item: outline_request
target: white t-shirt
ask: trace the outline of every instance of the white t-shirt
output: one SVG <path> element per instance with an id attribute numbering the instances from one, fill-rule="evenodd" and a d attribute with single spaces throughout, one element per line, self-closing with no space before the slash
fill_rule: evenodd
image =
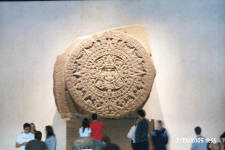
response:
<path id="1" fill-rule="evenodd" d="M 127 136 L 128 138 L 132 139 L 133 143 L 135 143 L 135 135 L 136 129 L 136 125 L 133 125 L 130 129 Z"/>
<path id="2" fill-rule="evenodd" d="M 32 133 L 25 133 L 23 132 L 19 134 L 16 139 L 16 143 L 21 144 L 25 142 L 30 142 L 28 141 L 34 140 L 34 134 Z M 25 146 L 21 146 L 17 149 L 20 150 L 25 150 Z"/>
<path id="3" fill-rule="evenodd" d="M 83 128 L 82 126 L 79 130 L 79 133 L 80 137 L 89 137 L 91 133 L 91 128 L 85 128 L 84 132 L 83 133 Z"/>

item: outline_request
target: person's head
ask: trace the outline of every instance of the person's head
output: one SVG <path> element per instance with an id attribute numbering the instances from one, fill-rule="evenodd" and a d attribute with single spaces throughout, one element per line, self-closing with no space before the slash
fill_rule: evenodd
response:
<path id="1" fill-rule="evenodd" d="M 51 136 L 55 136 L 54 131 L 52 126 L 49 125 L 45 127 L 46 134 L 46 138 L 50 137 Z"/>
<path id="2" fill-rule="evenodd" d="M 98 117 L 96 113 L 94 114 L 92 114 L 92 120 L 97 120 Z"/>
<path id="3" fill-rule="evenodd" d="M 105 145 L 111 142 L 111 140 L 108 136 L 104 136 L 103 135 L 102 140 L 103 145 Z"/>
<path id="4" fill-rule="evenodd" d="M 103 149 L 104 150 L 120 150 L 119 146 L 115 144 L 110 143 L 106 145 Z"/>
<path id="5" fill-rule="evenodd" d="M 36 131 L 35 134 L 35 139 L 40 141 L 42 137 L 42 133 L 40 131 Z"/>
<path id="6" fill-rule="evenodd" d="M 31 127 L 29 123 L 24 123 L 23 127 L 24 131 L 24 133 L 29 133 L 31 129 Z"/>
<path id="7" fill-rule="evenodd" d="M 89 128 L 89 120 L 86 118 L 84 118 L 82 122 L 83 131 L 84 133 L 85 128 Z"/>
<path id="8" fill-rule="evenodd" d="M 142 118 L 144 118 L 146 114 L 144 110 L 143 109 L 139 109 L 137 112 L 138 116 Z"/>
<path id="9" fill-rule="evenodd" d="M 34 123 L 30 123 L 31 128 L 31 132 L 34 133 L 35 133 L 36 129 L 36 127 Z"/>
<path id="10" fill-rule="evenodd" d="M 201 128 L 199 126 L 195 127 L 194 131 L 195 129 L 195 134 L 197 135 L 201 135 Z"/>
<path id="11" fill-rule="evenodd" d="M 161 120 L 157 120 L 156 123 L 156 129 L 160 130 L 160 128 L 161 130 L 163 126 L 163 122 Z"/>

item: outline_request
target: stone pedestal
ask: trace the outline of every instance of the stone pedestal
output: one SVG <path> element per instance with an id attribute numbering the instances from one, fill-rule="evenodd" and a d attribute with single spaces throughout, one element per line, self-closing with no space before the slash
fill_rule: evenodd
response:
<path id="1" fill-rule="evenodd" d="M 103 131 L 103 135 L 106 135 L 110 137 L 112 142 L 117 144 L 120 146 L 121 150 L 131 150 L 131 144 L 130 139 L 127 138 L 127 134 L 132 125 L 134 124 L 135 120 L 130 118 L 128 119 L 104 119 L 100 120 L 103 121 L 105 126 L 104 130 Z M 67 150 L 72 150 L 72 144 L 75 139 L 79 137 L 79 128 L 80 128 L 82 123 L 82 119 L 76 119 L 72 120 L 68 120 L 67 123 Z M 154 128 L 154 121 L 150 121 L 149 124 L 150 129 L 149 132 L 151 132 Z"/>

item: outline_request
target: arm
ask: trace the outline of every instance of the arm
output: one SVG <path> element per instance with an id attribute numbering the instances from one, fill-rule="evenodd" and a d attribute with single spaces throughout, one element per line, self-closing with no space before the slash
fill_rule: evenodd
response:
<path id="1" fill-rule="evenodd" d="M 21 135 L 18 135 L 16 139 L 16 142 L 15 147 L 18 148 L 22 146 L 26 146 L 27 142 L 24 142 L 24 140 L 22 140 Z"/>
<path id="2" fill-rule="evenodd" d="M 30 144 L 31 145 L 30 143 L 27 143 L 25 149 L 26 150 L 30 150 L 31 148 Z"/>
<path id="3" fill-rule="evenodd" d="M 25 142 L 21 144 L 18 144 L 16 141 L 16 148 L 18 148 L 22 146 L 26 146 L 27 142 Z"/>
<path id="4" fill-rule="evenodd" d="M 165 144 L 169 143 L 168 142 L 168 134 L 166 130 L 165 129 L 163 136 L 164 145 Z"/>
<path id="5" fill-rule="evenodd" d="M 91 135 L 92 130 L 93 129 L 89 128 L 89 135 Z"/>
<path id="6" fill-rule="evenodd" d="M 80 138 L 82 134 L 82 129 L 80 127 L 79 129 L 79 134 Z"/>

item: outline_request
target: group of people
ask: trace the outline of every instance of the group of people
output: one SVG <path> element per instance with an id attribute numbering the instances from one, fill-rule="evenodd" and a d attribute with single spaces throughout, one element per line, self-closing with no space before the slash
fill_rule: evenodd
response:
<path id="1" fill-rule="evenodd" d="M 148 150 L 149 148 L 149 122 L 145 117 L 145 111 L 141 109 L 142 110 L 138 110 L 138 118 L 137 118 L 135 123 L 130 129 L 127 136 L 130 140 L 131 138 L 131 145 L 133 150 Z M 166 150 L 166 146 L 168 142 L 168 134 L 166 129 L 162 127 L 164 126 L 163 125 L 162 121 L 158 120 L 156 123 L 156 129 L 152 131 L 151 136 L 152 142 L 154 149 L 155 150 Z"/>
<path id="2" fill-rule="evenodd" d="M 92 114 L 92 120 L 91 124 L 90 124 L 88 119 L 86 118 L 83 119 L 82 125 L 80 129 L 79 128 L 79 133 L 80 137 L 90 137 L 90 136 L 95 140 L 97 145 L 98 145 L 101 150 L 103 146 L 101 139 L 102 141 L 103 134 L 104 124 L 103 122 L 98 120 L 98 118 L 97 114 Z"/>
<path id="3" fill-rule="evenodd" d="M 149 139 L 151 139 L 152 146 L 154 150 L 165 150 L 168 143 L 168 134 L 167 130 L 163 127 L 163 123 L 161 120 L 157 120 L 155 125 L 155 129 L 149 135 L 149 121 L 145 118 L 146 112 L 142 109 L 137 111 L 138 116 L 134 125 L 130 129 L 127 136 L 131 141 L 131 146 L 133 150 L 149 150 Z M 56 138 L 52 126 L 46 126 L 45 129 L 46 133 L 46 137 L 45 142 L 41 141 L 42 137 L 42 133 L 36 130 L 34 123 L 25 123 L 23 126 L 23 132 L 18 135 L 16 139 L 16 148 L 19 148 L 19 150 L 56 150 Z M 78 132 L 80 137 L 91 137 L 95 142 L 98 146 L 100 150 L 120 150 L 119 146 L 111 142 L 110 138 L 107 136 L 103 136 L 104 123 L 98 120 L 97 114 L 92 114 L 92 122 L 90 123 L 88 118 L 84 118 Z M 216 143 L 215 145 L 212 141 L 207 141 L 206 138 L 201 135 L 201 128 L 198 126 L 194 129 L 196 136 L 191 146 L 191 150 L 223 150 L 225 143 L 224 145 L 225 132 L 220 136 L 220 140 L 223 145 Z M 214 147 L 218 147 L 217 149 Z"/>
<path id="4" fill-rule="evenodd" d="M 100 148 L 100 150 L 120 150 L 119 146 L 110 142 L 111 141 L 109 137 L 107 136 L 103 137 L 103 133 L 104 124 L 102 121 L 98 121 L 97 118 L 97 114 L 92 114 L 92 120 L 93 120 L 89 125 L 89 121 L 88 118 L 84 118 L 82 124 L 81 128 L 79 128 L 79 133 L 80 137 L 92 137 Z M 128 138 L 132 139 L 131 140 L 131 145 L 133 150 L 148 150 L 149 148 L 149 121 L 145 118 L 146 112 L 142 109 L 141 109 L 137 111 L 138 117 L 136 121 L 135 125 L 132 126 L 128 133 Z M 166 150 L 166 146 L 168 142 L 168 136 L 167 131 L 164 127 L 163 129 L 163 125 L 162 121 L 157 121 L 156 130 L 153 131 L 151 137 L 152 137 L 152 141 L 155 150 Z"/>
<path id="5" fill-rule="evenodd" d="M 34 123 L 25 123 L 23 126 L 23 132 L 22 132 L 17 136 L 16 141 L 16 148 L 18 148 L 20 150 L 56 150 L 56 139 L 53 128 L 52 126 L 46 126 L 45 128 L 46 134 L 46 138 L 44 143 L 42 140 L 42 133 L 39 131 L 37 131 Z"/>
<path id="6" fill-rule="evenodd" d="M 211 141 L 207 141 L 207 140 L 203 135 L 202 137 L 201 131 L 201 127 L 197 126 L 196 128 L 195 126 L 194 132 L 195 130 L 196 137 L 193 141 L 193 142 L 191 146 L 191 150 L 225 150 L 225 144 L 224 140 L 225 136 L 225 131 L 220 137 L 221 143 L 217 142 L 218 143 L 215 143 Z"/>
<path id="7" fill-rule="evenodd" d="M 97 144 L 99 149 L 102 150 L 120 150 L 119 146 L 111 142 L 110 138 L 107 136 L 103 136 L 104 123 L 103 122 L 98 120 L 98 118 L 97 114 L 92 114 L 92 122 L 90 123 L 88 119 L 89 118 L 84 118 L 82 122 L 82 126 L 79 129 L 79 136 L 82 137 L 91 137 L 94 141 L 95 139 L 96 144 Z"/>

